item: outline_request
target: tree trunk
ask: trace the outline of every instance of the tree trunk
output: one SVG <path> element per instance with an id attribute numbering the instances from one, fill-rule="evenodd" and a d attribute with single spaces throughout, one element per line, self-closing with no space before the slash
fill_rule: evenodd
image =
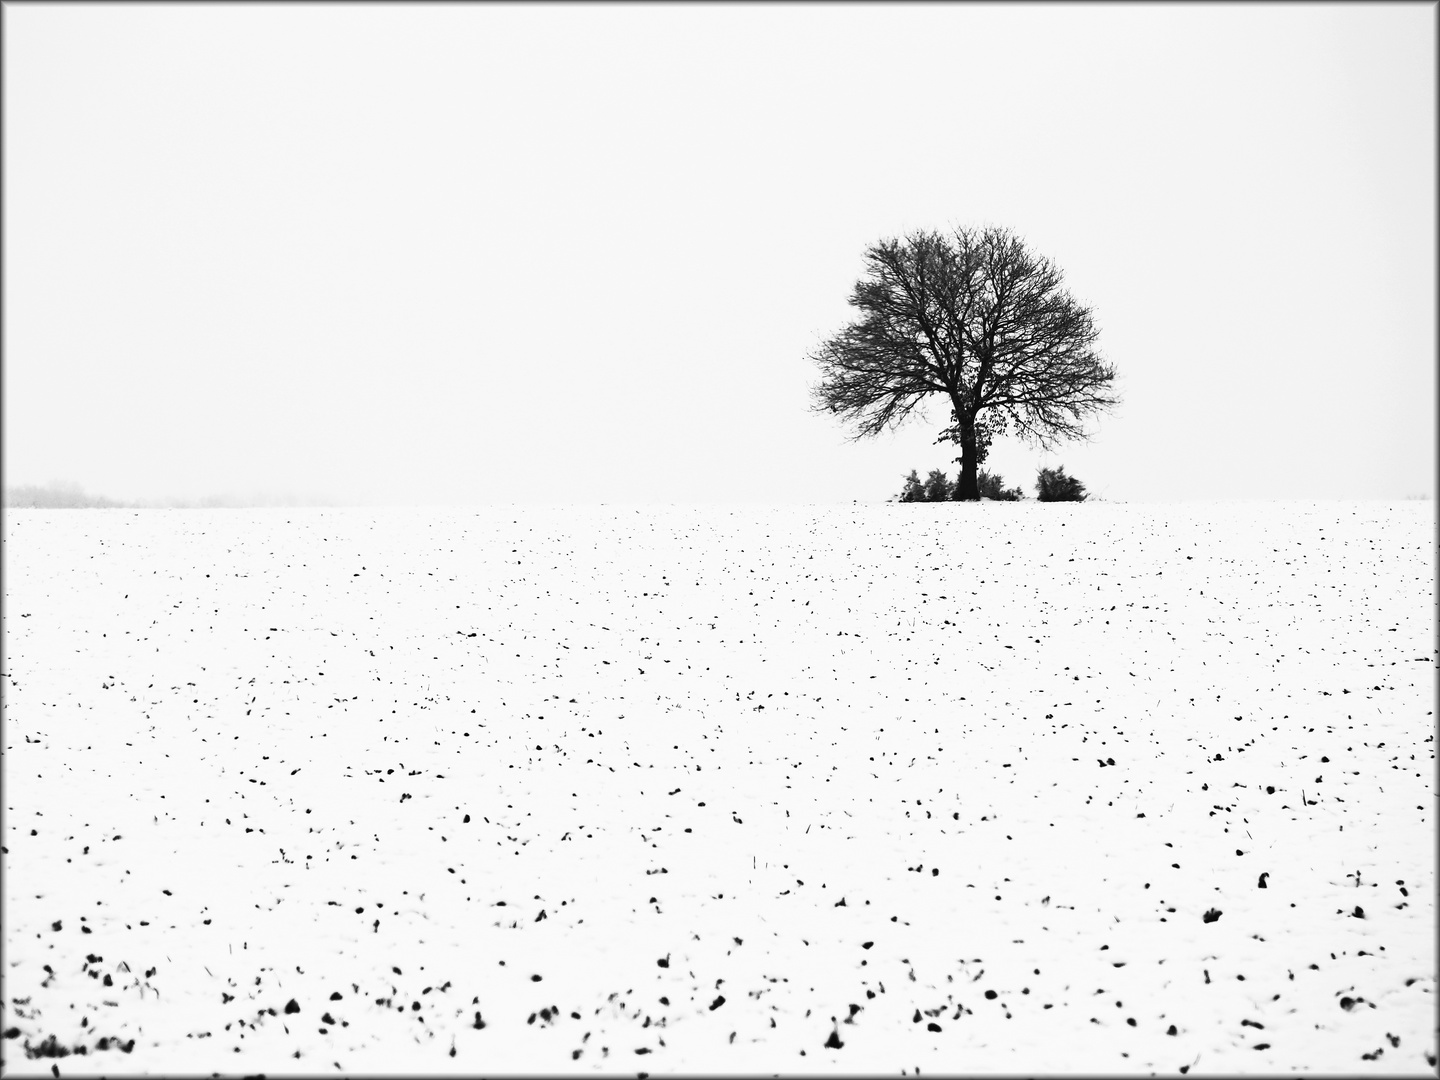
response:
<path id="1" fill-rule="evenodd" d="M 956 501 L 978 501 L 980 497 L 978 486 L 978 455 L 976 430 L 973 423 L 960 425 L 961 469 L 957 489 Z"/>

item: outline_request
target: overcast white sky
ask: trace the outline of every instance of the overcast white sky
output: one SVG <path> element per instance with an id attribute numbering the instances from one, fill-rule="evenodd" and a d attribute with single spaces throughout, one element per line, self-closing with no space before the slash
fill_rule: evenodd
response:
<path id="1" fill-rule="evenodd" d="M 847 319 L 865 245 L 922 226 L 1007 225 L 1062 267 L 1073 295 L 1093 307 L 1126 401 L 1085 443 L 1048 456 L 1015 441 L 997 442 L 988 467 L 1031 490 L 1037 466 L 1061 463 L 1110 500 L 1434 496 L 1436 431 L 1435 4 L 848 5 L 52 5 L 9 3 L 4 16 L 4 477 L 7 485 L 66 479 L 118 499 L 286 492 L 363 502 L 632 501 L 878 501 L 896 493 L 906 470 L 946 467 L 959 450 L 931 445 L 949 410 L 939 403 L 895 434 L 853 444 L 833 418 L 809 414 L 810 351 Z"/>

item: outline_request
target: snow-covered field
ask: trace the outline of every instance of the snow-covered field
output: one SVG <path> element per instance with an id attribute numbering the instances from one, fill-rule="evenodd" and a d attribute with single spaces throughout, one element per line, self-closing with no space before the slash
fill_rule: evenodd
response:
<path id="1" fill-rule="evenodd" d="M 7 511 L 4 516 L 4 1071 L 12 1073 L 739 1072 L 1435 1073 L 1435 503 L 1238 503 L 498 508 L 469 511 Z"/>

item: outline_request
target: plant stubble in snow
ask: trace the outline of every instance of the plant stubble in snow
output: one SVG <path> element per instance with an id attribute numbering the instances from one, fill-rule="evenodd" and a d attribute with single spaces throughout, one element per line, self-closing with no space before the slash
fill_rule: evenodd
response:
<path id="1" fill-rule="evenodd" d="M 1200 1073 L 1306 1069 L 1434 1074 L 1434 606 L 1430 503 L 792 508 L 500 509 L 471 512 L 11 512 L 5 519 L 6 948 L 4 1069 L 18 1075 L 52 1072 L 617 1071 L 1072 1071 Z"/>

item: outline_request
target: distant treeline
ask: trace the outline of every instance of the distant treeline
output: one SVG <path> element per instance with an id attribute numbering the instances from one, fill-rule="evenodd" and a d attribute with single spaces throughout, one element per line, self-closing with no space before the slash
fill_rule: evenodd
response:
<path id="1" fill-rule="evenodd" d="M 62 508 L 118 508 L 123 504 L 102 496 L 87 494 L 78 484 L 66 482 L 53 482 L 46 485 L 33 485 L 5 486 L 3 493 L 4 507 L 11 508 L 55 509 Z"/>
<path id="2" fill-rule="evenodd" d="M 288 496 L 266 496 L 247 499 L 229 495 L 214 495 L 192 500 L 175 498 L 123 501 L 86 493 L 79 484 L 67 481 L 53 481 L 44 485 L 6 485 L 3 490 L 3 506 L 8 508 L 47 509 L 94 508 L 150 509 L 169 508 L 203 509 L 210 508 L 237 508 L 263 506 L 304 506 L 327 505 L 317 500 Z"/>
<path id="3" fill-rule="evenodd" d="M 944 471 L 935 468 L 923 482 L 914 469 L 904 479 L 904 487 L 896 499 L 900 502 L 930 502 L 959 501 L 959 478 L 953 483 L 949 481 Z M 1088 496 L 1083 483 L 1077 478 L 1066 475 L 1063 465 L 1053 469 L 1043 468 L 1037 473 L 1036 488 L 1038 501 L 1084 501 Z M 980 498 L 1004 501 L 1019 501 L 1026 497 L 1020 487 L 1005 489 L 1002 476 L 979 469 L 977 478 Z"/>

